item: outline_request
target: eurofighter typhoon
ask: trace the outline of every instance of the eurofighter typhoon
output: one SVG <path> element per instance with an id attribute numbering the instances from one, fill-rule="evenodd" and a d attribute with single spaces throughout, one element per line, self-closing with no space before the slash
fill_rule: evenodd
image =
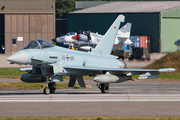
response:
<path id="1" fill-rule="evenodd" d="M 87 52 L 77 51 L 57 46 L 47 41 L 40 39 L 33 40 L 28 43 L 23 49 L 9 56 L 9 57 L 6 59 L 12 63 L 21 64 L 28 64 L 32 65 L 32 68 L 21 68 L 20 71 L 26 71 L 29 73 L 21 75 L 21 80 L 25 82 L 31 82 L 29 83 L 40 82 L 45 82 L 44 94 L 54 93 L 56 88 L 56 82 L 62 82 L 63 80 L 62 76 L 69 75 L 70 77 L 68 86 L 73 87 L 77 79 L 80 87 L 86 87 L 83 79 L 83 75 L 94 76 L 93 80 L 98 83 L 98 86 L 102 93 L 106 93 L 109 92 L 109 83 L 117 83 L 126 81 L 132 79 L 132 75 L 139 75 L 138 79 L 150 79 L 158 77 L 160 72 L 171 72 L 176 70 L 174 68 L 152 69 L 127 69 L 124 63 L 118 60 L 117 61 L 117 57 L 110 55 L 114 42 L 119 27 L 121 22 L 124 22 L 124 15 L 119 15 L 104 36 L 97 46 L 91 52 Z"/>

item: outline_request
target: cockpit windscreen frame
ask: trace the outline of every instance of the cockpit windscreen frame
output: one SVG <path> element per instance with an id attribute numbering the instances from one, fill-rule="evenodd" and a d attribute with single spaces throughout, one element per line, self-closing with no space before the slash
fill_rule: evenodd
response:
<path id="1" fill-rule="evenodd" d="M 48 41 L 41 39 L 36 39 L 31 41 L 22 49 L 41 49 L 50 47 L 54 47 L 55 45 Z"/>

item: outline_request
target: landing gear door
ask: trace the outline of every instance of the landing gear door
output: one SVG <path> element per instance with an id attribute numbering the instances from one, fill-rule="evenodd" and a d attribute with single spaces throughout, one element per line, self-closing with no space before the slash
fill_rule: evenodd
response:
<path id="1" fill-rule="evenodd" d="M 53 64 L 52 67 L 53 65 L 53 69 L 54 75 L 64 75 L 68 72 L 59 64 Z"/>
<path id="2" fill-rule="evenodd" d="M 51 79 L 52 82 L 63 82 L 63 79 L 61 75 L 56 75 L 58 76 L 52 76 Z"/>

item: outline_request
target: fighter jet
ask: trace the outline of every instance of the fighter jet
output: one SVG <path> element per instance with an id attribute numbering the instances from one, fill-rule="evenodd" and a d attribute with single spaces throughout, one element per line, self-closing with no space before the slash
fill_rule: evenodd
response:
<path id="1" fill-rule="evenodd" d="M 119 29 L 115 40 L 114 43 L 115 45 L 118 44 L 130 45 L 133 43 L 131 42 L 133 41 L 129 40 L 131 28 L 131 23 L 126 23 L 124 26 Z M 96 41 L 94 42 L 91 43 L 99 43 L 103 36 L 104 35 L 101 35 L 97 33 L 90 33 L 90 36 L 92 36 L 92 41 Z M 74 35 L 72 38 L 76 40 L 81 41 L 88 42 L 88 38 L 87 35 L 83 34 L 79 34 L 79 38 L 78 36 L 77 38 L 78 35 Z"/>
<path id="2" fill-rule="evenodd" d="M 131 45 L 132 43 L 132 41 L 128 38 L 130 38 L 131 24 L 132 23 L 128 23 L 126 24 L 118 30 L 116 38 L 115 37 L 114 45 L 119 45 L 117 44 L 126 45 Z M 103 35 L 97 34 L 97 33 L 95 34 L 91 34 L 92 37 L 96 39 L 96 44 L 95 42 L 93 43 L 87 43 L 86 45 L 82 45 L 78 48 L 81 50 L 87 51 L 91 51 L 92 47 L 91 48 L 92 44 L 93 44 L 97 45 L 100 41 L 102 39 Z M 85 36 L 81 37 L 80 38 L 84 38 L 85 39 L 81 39 L 84 41 L 88 39 L 87 36 L 83 35 Z M 79 38 L 79 37 L 76 37 L 79 35 L 75 35 L 74 37 L 73 35 L 73 39 L 79 40 L 75 38 Z"/>
<path id="3" fill-rule="evenodd" d="M 66 43 L 73 44 L 71 43 L 75 44 L 79 44 L 84 43 L 82 44 L 87 43 L 96 44 L 100 41 L 103 36 L 97 33 L 93 33 L 89 31 L 91 37 L 91 41 L 88 40 L 88 36 L 84 34 L 78 34 L 75 32 L 68 32 L 65 36 L 59 37 L 52 39 L 53 42 L 58 43 L 63 43 L 68 44 Z"/>
<path id="4" fill-rule="evenodd" d="M 109 83 L 116 83 L 123 82 L 128 80 L 132 80 L 132 75 L 141 75 L 137 78 L 142 79 L 150 79 L 158 77 L 160 72 L 171 72 L 176 70 L 174 68 L 152 69 L 127 69 L 125 63 L 121 61 L 117 60 L 117 57 L 110 55 L 114 42 L 119 27 L 121 22 L 124 22 L 124 15 L 119 15 L 104 36 L 98 45 L 90 52 L 85 52 L 73 50 L 57 46 L 47 41 L 40 39 L 33 40 L 28 43 L 23 49 L 13 54 L 6 58 L 6 59 L 12 63 L 21 64 L 29 64 L 33 66 L 30 68 L 21 68 L 20 71 L 26 71 L 29 73 L 21 75 L 21 80 L 25 82 L 31 82 L 29 83 L 38 82 L 45 82 L 44 94 L 54 93 L 56 89 L 56 82 L 62 82 L 63 80 L 62 76 L 66 75 L 70 76 L 68 87 L 73 87 L 76 81 L 76 79 L 81 87 L 86 87 L 83 79 L 83 75 L 94 76 L 93 80 L 98 83 L 98 86 L 102 93 L 106 93 L 109 92 Z"/>
<path id="5" fill-rule="evenodd" d="M 68 32 L 65 36 L 59 37 L 51 40 L 54 42 L 61 43 L 76 43 L 76 40 L 72 39 L 72 35 L 73 36 L 78 34 L 75 32 Z"/>
<path id="6" fill-rule="evenodd" d="M 68 33 L 64 36 L 53 39 L 51 40 L 54 42 L 59 43 L 63 43 L 68 44 L 66 43 L 73 44 L 71 43 L 76 44 L 84 44 L 86 43 L 87 45 L 92 44 L 98 44 L 103 37 L 103 35 L 97 33 L 93 33 L 93 32 L 88 31 L 83 34 L 78 34 L 75 32 L 70 32 Z M 118 30 L 118 33 L 114 43 L 115 45 L 118 44 L 131 45 L 133 41 L 129 40 L 131 28 L 131 23 L 128 23 L 123 26 L 123 27 Z M 89 33 L 91 38 L 89 41 L 88 36 L 88 35 L 85 33 Z"/>

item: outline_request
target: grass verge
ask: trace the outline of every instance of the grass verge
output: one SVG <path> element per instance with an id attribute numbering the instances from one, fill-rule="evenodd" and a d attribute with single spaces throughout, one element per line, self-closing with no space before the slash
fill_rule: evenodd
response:
<path id="1" fill-rule="evenodd" d="M 0 118 L 0 120 L 180 120 L 180 117 L 152 117 L 154 118 L 147 117 L 143 117 L 145 118 L 141 117 L 142 118 L 138 117 L 52 117 L 54 118 L 46 117 L 17 117 L 13 118 Z"/>
<path id="2" fill-rule="evenodd" d="M 0 83 L 0 89 L 40 89 L 42 84 L 44 83 L 31 83 L 19 82 L 17 83 Z M 69 88 L 68 85 L 68 83 L 56 83 L 56 88 Z M 74 84 L 76 85 L 72 88 L 78 89 L 83 88 L 78 85 L 79 84 Z"/>
<path id="3" fill-rule="evenodd" d="M 21 74 L 26 74 L 26 72 L 21 72 L 20 73 L 19 68 L 0 68 L 0 78 L 20 78 Z"/>

